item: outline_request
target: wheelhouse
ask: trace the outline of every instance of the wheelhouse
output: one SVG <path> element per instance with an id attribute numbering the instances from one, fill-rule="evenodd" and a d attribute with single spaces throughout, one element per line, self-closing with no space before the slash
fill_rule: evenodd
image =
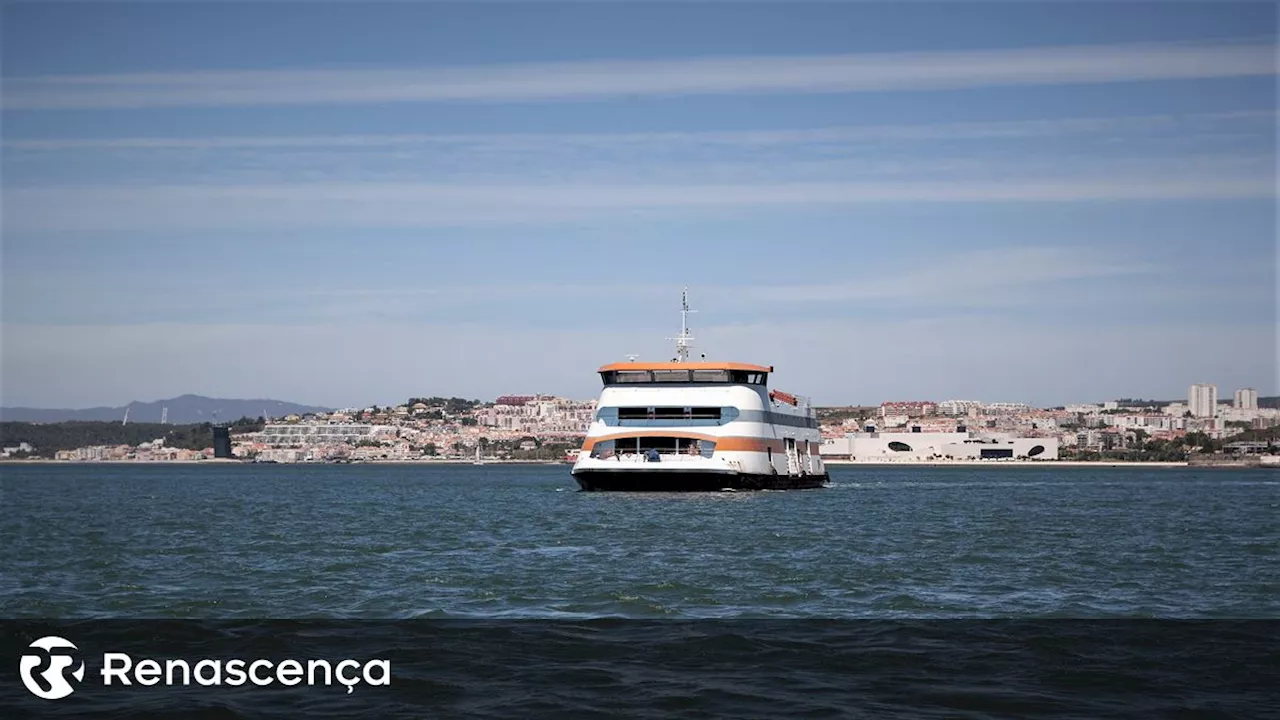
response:
<path id="1" fill-rule="evenodd" d="M 740 363 L 701 363 L 697 362 L 643 363 L 630 362 L 606 365 L 599 370 L 603 383 L 606 387 L 642 384 L 719 384 L 767 386 L 767 378 L 773 367 L 760 366 Z"/>

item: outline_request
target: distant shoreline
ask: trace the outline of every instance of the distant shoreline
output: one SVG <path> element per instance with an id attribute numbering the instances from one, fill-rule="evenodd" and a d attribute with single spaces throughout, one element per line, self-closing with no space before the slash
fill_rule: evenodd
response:
<path id="1" fill-rule="evenodd" d="M 1021 460 L 1009 461 L 987 460 L 953 460 L 935 461 L 824 460 L 825 466 L 842 468 L 855 467 L 886 468 L 891 467 L 945 467 L 1032 468 L 1036 467 L 1129 468 L 1181 468 L 1192 467 L 1218 470 L 1225 469 L 1254 469 L 1263 468 L 1280 469 L 1280 463 L 1274 462 L 1252 465 L 1231 463 L 1211 464 L 1192 464 L 1186 461 L 1084 461 L 1060 460 Z M 473 459 L 366 460 L 348 463 L 320 462 L 255 462 L 236 459 L 171 460 L 57 460 L 42 458 L 24 458 L 20 459 L 0 459 L 0 465 L 109 465 L 113 466 L 136 465 L 146 466 L 165 465 L 229 465 L 246 466 L 269 465 L 324 466 L 333 465 L 387 465 L 464 467 L 477 465 Z M 485 460 L 478 466 L 572 466 L 572 462 L 553 460 Z"/>
<path id="2" fill-rule="evenodd" d="M 473 459 L 443 460 L 367 460 L 355 462 L 255 462 L 235 459 L 170 460 L 59 460 L 43 458 L 25 458 L 21 459 L 0 459 L 0 465 L 9 464 L 108 465 L 312 465 L 439 465 L 466 466 L 477 465 Z M 571 465 L 572 463 L 554 460 L 485 460 L 479 465 Z"/>
<path id="3" fill-rule="evenodd" d="M 1064 460 L 1003 461 L 981 460 L 920 461 L 874 461 L 824 460 L 824 465 L 845 467 L 852 466 L 870 466 L 879 467 L 910 466 L 917 467 L 921 466 L 940 467 L 956 466 L 1007 467 L 1041 467 L 1048 466 L 1061 467 L 1065 466 L 1086 467 L 1188 467 L 1189 463 L 1185 461 L 1086 461 Z"/>

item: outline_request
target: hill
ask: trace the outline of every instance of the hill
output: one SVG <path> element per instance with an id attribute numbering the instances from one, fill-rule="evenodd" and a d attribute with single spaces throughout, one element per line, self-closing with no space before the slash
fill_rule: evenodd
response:
<path id="1" fill-rule="evenodd" d="M 21 407 L 0 408 L 0 420 L 12 422 L 53 423 L 74 421 L 89 422 L 122 421 L 128 408 L 130 422 L 156 423 L 160 421 L 164 408 L 168 408 L 167 423 L 173 425 L 205 423 L 216 420 L 231 421 L 241 417 L 259 417 L 265 414 L 270 417 L 280 417 L 290 414 L 325 412 L 331 409 L 269 399 L 221 399 L 188 394 L 173 398 L 147 402 L 131 402 L 127 406 L 78 409 L 45 409 Z"/>

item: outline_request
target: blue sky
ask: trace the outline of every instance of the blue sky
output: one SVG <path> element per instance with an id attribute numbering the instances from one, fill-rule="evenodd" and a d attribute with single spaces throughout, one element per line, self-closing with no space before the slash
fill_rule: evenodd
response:
<path id="1" fill-rule="evenodd" d="M 960 398 L 1055 404 L 1130 396 L 1179 398 L 1194 381 L 1277 393 L 1275 7 L 1267 4 L 901 3 L 305 4 L 301 3 L 5 3 L 3 11 L 3 338 L 0 397 L 4 405 L 85 406 L 192 393 L 341 405 L 392 402 L 412 395 L 550 392 L 590 398 L 596 391 L 595 367 L 630 353 L 667 358 L 682 284 L 691 286 L 699 353 L 778 366 L 775 382 L 824 404 Z"/>

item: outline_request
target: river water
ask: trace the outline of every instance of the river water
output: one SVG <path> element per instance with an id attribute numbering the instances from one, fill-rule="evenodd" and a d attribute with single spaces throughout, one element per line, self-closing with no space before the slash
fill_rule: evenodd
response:
<path id="1" fill-rule="evenodd" d="M 905 468 L 833 467 L 832 487 L 813 491 L 676 495 L 578 493 L 566 466 L 9 465 L 0 472 L 0 617 L 347 618 L 743 618 L 1063 617 L 1270 618 L 1280 616 L 1280 474 L 1272 470 L 1235 471 L 1158 468 Z"/>

